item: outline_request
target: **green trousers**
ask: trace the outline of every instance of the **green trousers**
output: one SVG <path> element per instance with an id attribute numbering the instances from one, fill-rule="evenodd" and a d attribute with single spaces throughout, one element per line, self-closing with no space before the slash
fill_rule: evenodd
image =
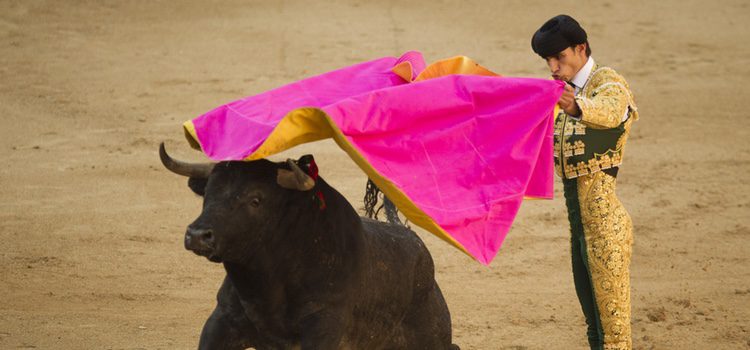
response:
<path id="1" fill-rule="evenodd" d="M 571 258 L 575 289 L 586 321 L 588 341 L 591 349 L 603 350 L 616 349 L 631 349 L 629 265 L 632 247 L 632 224 L 629 216 L 615 195 L 615 178 L 602 172 L 598 172 L 577 178 L 563 180 L 566 203 L 571 231 Z"/>

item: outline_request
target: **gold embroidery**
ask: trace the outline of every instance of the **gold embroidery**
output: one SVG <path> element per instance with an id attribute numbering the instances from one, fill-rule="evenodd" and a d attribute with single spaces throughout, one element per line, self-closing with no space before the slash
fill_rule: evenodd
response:
<path id="1" fill-rule="evenodd" d="M 588 127 L 599 129 L 603 129 L 614 128 L 621 124 L 621 118 L 628 108 L 635 105 L 628 85 L 624 78 L 611 68 L 607 67 L 600 67 L 595 70 L 583 90 L 581 96 L 576 98 L 582 114 L 582 120 L 586 122 Z"/>
<path id="2" fill-rule="evenodd" d="M 587 165 L 585 162 L 582 161 L 577 164 L 576 168 L 578 176 L 587 175 L 589 172 Z"/>
<path id="3" fill-rule="evenodd" d="M 617 166 L 621 164 L 621 154 L 618 152 L 614 152 L 611 159 L 612 165 L 613 166 Z"/>
<path id="4" fill-rule="evenodd" d="M 558 117 L 557 119 L 556 117 L 554 128 L 554 134 L 557 135 L 561 135 L 562 129 L 562 124 L 563 126 L 562 120 Z"/>
<path id="5" fill-rule="evenodd" d="M 611 167 L 618 166 L 622 163 L 624 147 L 626 143 L 632 122 L 638 119 L 638 112 L 629 86 L 623 77 L 614 70 L 608 67 L 603 67 L 596 65 L 587 82 L 575 97 L 583 114 L 582 120 L 571 119 L 564 113 L 559 113 L 555 119 L 555 141 L 554 152 L 556 163 L 555 168 L 558 175 L 564 174 L 564 178 L 575 178 L 583 174 L 592 174 Z M 628 113 L 629 117 L 624 126 L 625 130 L 617 140 L 616 145 L 606 145 L 613 148 L 601 154 L 593 153 L 593 159 L 582 160 L 587 163 L 584 170 L 578 163 L 578 158 L 574 164 L 569 157 L 586 155 L 586 151 L 591 148 L 592 143 L 585 137 L 576 136 L 591 134 L 588 128 L 601 129 L 606 129 L 619 126 L 624 112 L 623 108 L 629 108 Z M 569 135 L 582 141 L 568 139 Z"/>
<path id="6" fill-rule="evenodd" d="M 604 350 L 627 350 L 631 349 L 631 348 L 628 342 L 618 342 L 620 343 L 606 344 L 604 346 Z"/>
<path id="7" fill-rule="evenodd" d="M 565 177 L 568 178 L 573 178 L 577 177 L 577 175 L 576 170 L 572 167 L 566 167 L 565 172 Z"/>
<path id="8" fill-rule="evenodd" d="M 567 142 L 566 141 L 563 147 L 563 153 L 564 157 L 571 157 L 573 154 L 573 146 L 571 143 Z"/>
<path id="9" fill-rule="evenodd" d="M 616 144 L 616 148 L 619 150 L 621 150 L 625 144 L 626 141 L 628 137 L 628 134 L 629 128 L 626 127 L 625 132 L 619 137 L 617 142 Z"/>
<path id="10" fill-rule="evenodd" d="M 579 135 L 585 135 L 586 133 L 586 128 L 585 124 L 579 122 L 574 125 L 574 134 Z"/>
<path id="11" fill-rule="evenodd" d="M 584 227 L 584 234 L 586 242 L 589 268 L 603 332 L 605 349 L 631 349 L 630 289 L 629 266 L 631 258 L 633 237 L 631 219 L 615 194 L 615 178 L 600 172 L 594 174 L 578 177 L 578 192 L 581 208 L 581 216 Z"/>
<path id="12" fill-rule="evenodd" d="M 591 174 L 592 173 L 599 171 L 600 169 L 599 163 L 597 159 L 595 158 L 593 158 L 588 161 L 588 166 Z"/>
<path id="13" fill-rule="evenodd" d="M 566 121 L 564 133 L 564 136 L 569 136 L 573 135 L 574 131 L 574 124 L 576 122 L 570 119 L 567 119 Z"/>
<path id="14" fill-rule="evenodd" d="M 574 146 L 574 155 L 580 155 L 584 154 L 585 146 L 584 142 L 581 140 L 576 140 L 574 143 L 573 148 Z"/>
<path id="15" fill-rule="evenodd" d="M 574 178 L 581 175 L 592 174 L 601 170 L 607 169 L 621 165 L 622 161 L 622 151 L 617 151 L 609 150 L 603 154 L 594 154 L 594 157 L 585 162 L 581 161 L 576 164 L 571 164 L 565 163 L 565 170 L 566 178 Z M 583 154 L 585 150 L 585 145 L 580 139 L 573 143 L 566 143 L 566 149 L 564 153 L 565 157 L 569 157 L 570 153 L 575 153 L 576 155 Z M 558 176 L 563 172 L 560 168 L 563 161 L 559 159 L 560 143 L 554 143 L 555 166 Z M 568 158 L 564 158 L 564 160 L 571 160 Z"/>

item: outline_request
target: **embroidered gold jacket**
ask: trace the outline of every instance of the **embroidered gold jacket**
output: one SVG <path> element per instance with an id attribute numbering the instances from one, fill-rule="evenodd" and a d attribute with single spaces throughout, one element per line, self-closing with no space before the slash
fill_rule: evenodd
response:
<path id="1" fill-rule="evenodd" d="M 554 152 L 556 173 L 561 177 L 569 179 L 617 166 L 622 163 L 623 151 L 632 122 L 638 119 L 638 111 L 628 84 L 622 76 L 609 67 L 601 67 L 597 65 L 592 70 L 586 83 L 576 96 L 576 101 L 581 112 L 580 118 L 574 118 L 561 111 L 555 118 Z M 622 117 L 628 112 L 628 118 L 622 122 Z"/>

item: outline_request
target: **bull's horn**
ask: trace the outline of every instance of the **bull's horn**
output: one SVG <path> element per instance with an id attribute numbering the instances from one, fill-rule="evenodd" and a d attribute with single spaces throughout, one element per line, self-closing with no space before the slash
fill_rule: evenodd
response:
<path id="1" fill-rule="evenodd" d="M 190 177 L 201 178 L 208 178 L 215 164 L 213 163 L 189 163 L 173 159 L 166 152 L 164 143 L 163 141 L 160 145 L 159 153 L 162 164 L 169 170 L 177 174 Z"/>
<path id="2" fill-rule="evenodd" d="M 292 159 L 288 159 L 287 163 L 292 170 L 278 169 L 277 174 L 277 183 L 284 188 L 302 191 L 307 191 L 313 188 L 316 182 L 299 167 Z"/>

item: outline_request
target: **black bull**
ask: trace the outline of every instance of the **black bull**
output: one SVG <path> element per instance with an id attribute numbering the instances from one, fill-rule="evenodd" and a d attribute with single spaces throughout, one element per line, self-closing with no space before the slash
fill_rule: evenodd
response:
<path id="1" fill-rule="evenodd" d="M 185 237 L 186 248 L 214 262 L 222 262 L 227 273 L 217 296 L 217 306 L 205 324 L 200 339 L 200 349 L 398 349 L 458 349 L 451 341 L 451 323 L 448 309 L 434 276 L 433 261 L 423 242 L 411 231 L 405 228 L 361 218 L 343 196 L 320 178 L 313 179 L 294 162 L 276 163 L 265 160 L 246 162 L 222 162 L 215 164 L 188 164 L 168 157 L 162 143 L 160 150 L 161 160 L 169 170 L 188 177 L 191 190 L 204 197 L 202 214 L 188 227 Z"/>

